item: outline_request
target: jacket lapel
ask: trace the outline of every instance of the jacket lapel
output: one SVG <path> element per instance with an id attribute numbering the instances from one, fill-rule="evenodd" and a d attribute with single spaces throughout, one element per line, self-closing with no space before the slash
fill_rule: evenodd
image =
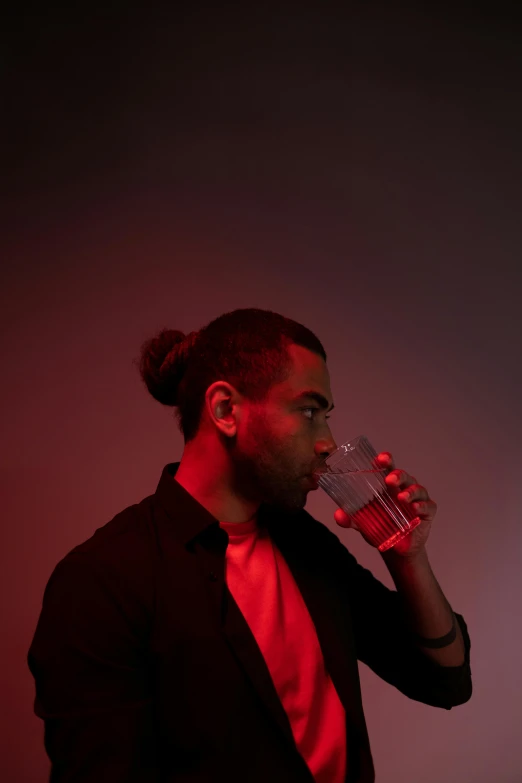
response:
<path id="1" fill-rule="evenodd" d="M 233 653 L 256 692 L 264 708 L 277 724 L 287 740 L 293 745 L 296 745 L 294 739 L 289 721 L 276 690 L 268 668 L 254 636 L 228 588 L 224 584 L 223 595 L 223 600 L 226 604 L 223 631 L 227 641 Z"/>
<path id="2" fill-rule="evenodd" d="M 299 526 L 288 522 L 284 517 L 272 513 L 269 517 L 261 516 L 262 521 L 269 520 L 267 527 L 274 542 L 285 559 L 314 623 L 325 664 L 346 712 L 349 737 L 356 738 L 364 721 L 358 673 L 358 665 L 349 620 L 349 607 L 344 604 L 338 591 L 329 576 L 326 562 L 327 553 L 309 547 L 300 540 Z M 295 745 L 290 723 L 276 690 L 269 671 L 255 638 L 228 588 L 224 582 L 224 574 L 220 573 L 223 580 L 220 596 L 222 630 L 232 651 L 264 706 L 289 741 Z"/>
<path id="3" fill-rule="evenodd" d="M 326 667 L 347 714 L 347 722 L 351 729 L 364 723 L 356 653 L 351 629 L 349 608 L 344 602 L 329 573 L 326 561 L 328 554 L 302 543 L 300 539 L 299 525 L 282 523 L 278 525 L 269 525 L 270 533 L 286 562 L 299 589 L 314 624 Z"/>
<path id="4" fill-rule="evenodd" d="M 226 534 L 220 529 L 213 532 L 219 536 L 219 542 L 216 547 L 216 537 L 212 533 L 201 536 L 196 549 L 198 556 L 198 564 L 202 571 L 202 576 L 206 578 L 208 594 L 219 622 L 219 626 L 227 644 L 244 673 L 249 684 L 255 691 L 262 707 L 272 718 L 279 727 L 288 741 L 295 745 L 290 723 L 278 695 L 266 663 L 252 632 L 225 582 L 225 566 Z"/>

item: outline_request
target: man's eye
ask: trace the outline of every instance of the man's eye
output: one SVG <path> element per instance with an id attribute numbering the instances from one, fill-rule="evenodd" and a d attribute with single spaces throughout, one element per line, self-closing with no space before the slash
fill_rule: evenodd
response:
<path id="1" fill-rule="evenodd" d="M 312 411 L 312 412 L 316 411 L 320 411 L 322 409 L 315 407 L 309 407 L 302 410 L 305 411 Z M 331 417 L 329 416 L 325 416 L 326 420 L 327 420 Z M 313 418 L 313 413 L 312 416 L 310 418 L 311 421 Z"/>

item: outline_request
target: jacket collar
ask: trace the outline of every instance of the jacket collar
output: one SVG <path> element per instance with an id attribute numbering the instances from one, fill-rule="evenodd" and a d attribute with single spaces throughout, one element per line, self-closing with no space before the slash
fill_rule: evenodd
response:
<path id="1" fill-rule="evenodd" d="M 175 524 L 172 532 L 183 545 L 187 545 L 194 539 L 210 530 L 214 526 L 219 528 L 219 521 L 206 509 L 182 486 L 174 478 L 181 462 L 167 464 L 163 470 L 155 494 L 155 499 Z"/>
<path id="2" fill-rule="evenodd" d="M 174 478 L 181 462 L 167 464 L 163 469 L 154 497 L 157 503 L 162 507 L 174 524 L 172 532 L 177 539 L 185 546 L 198 537 L 208 538 L 225 536 L 228 544 L 228 535 L 219 526 L 219 520 L 206 509 L 183 487 Z M 280 527 L 285 521 L 285 513 L 267 504 L 261 504 L 257 516 L 259 525 L 264 525 L 272 532 Z"/>

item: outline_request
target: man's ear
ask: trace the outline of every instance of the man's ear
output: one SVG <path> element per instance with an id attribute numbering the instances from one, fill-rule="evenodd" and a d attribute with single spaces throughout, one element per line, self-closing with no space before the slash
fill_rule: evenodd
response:
<path id="1" fill-rule="evenodd" d="M 241 414 L 241 403 L 242 397 L 232 385 L 224 381 L 215 381 L 207 390 L 205 396 L 205 403 L 208 417 L 211 423 L 223 433 L 226 437 L 234 437 L 237 433 L 238 422 Z"/>

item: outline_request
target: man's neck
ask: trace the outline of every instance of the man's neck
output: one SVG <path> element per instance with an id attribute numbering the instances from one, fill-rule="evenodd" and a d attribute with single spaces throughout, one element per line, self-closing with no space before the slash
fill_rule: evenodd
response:
<path id="1" fill-rule="evenodd" d="M 174 478 L 192 497 L 219 521 L 234 522 L 238 523 L 247 521 L 253 518 L 257 512 L 259 505 L 245 500 L 233 493 L 229 486 L 228 475 L 226 471 L 220 472 L 208 457 L 204 460 L 194 461 L 193 457 L 187 457 L 185 453 Z M 206 469 L 201 466 L 212 465 L 212 469 Z"/>

